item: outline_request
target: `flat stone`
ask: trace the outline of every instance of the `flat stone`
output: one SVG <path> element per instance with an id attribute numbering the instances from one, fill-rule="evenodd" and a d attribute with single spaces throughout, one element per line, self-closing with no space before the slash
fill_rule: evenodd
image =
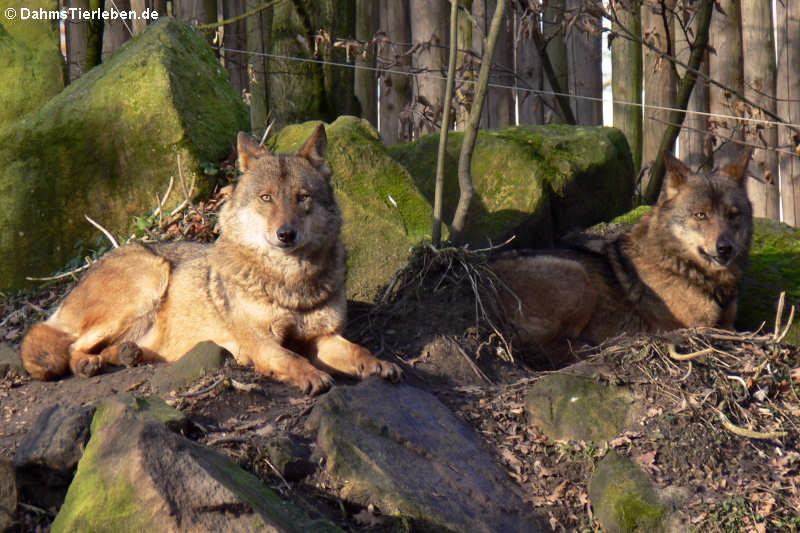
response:
<path id="1" fill-rule="evenodd" d="M 385 514 L 400 514 L 422 529 L 474 532 L 530 532 L 547 530 L 531 511 L 531 505 L 523 501 L 519 490 L 494 458 L 483 446 L 474 430 L 464 423 L 432 394 L 405 384 L 393 385 L 377 379 L 369 379 L 354 387 L 337 387 L 319 400 L 308 420 L 309 428 L 317 431 L 318 450 L 326 457 L 328 473 L 344 486 L 342 497 L 365 505 L 374 504 Z"/>

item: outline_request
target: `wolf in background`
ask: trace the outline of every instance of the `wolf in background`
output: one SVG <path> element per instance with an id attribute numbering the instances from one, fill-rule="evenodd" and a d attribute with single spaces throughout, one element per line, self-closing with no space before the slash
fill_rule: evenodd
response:
<path id="1" fill-rule="evenodd" d="M 499 257 L 491 266 L 509 291 L 501 291 L 501 306 L 515 328 L 518 339 L 523 345 L 540 349 L 558 364 L 568 356 L 568 341 L 596 343 L 625 332 L 656 332 L 685 327 L 702 326 L 732 328 L 736 314 L 739 282 L 746 268 L 753 229 L 752 212 L 745 188 L 745 173 L 750 157 L 750 149 L 727 167 L 709 172 L 695 173 L 668 152 L 664 154 L 668 171 L 662 196 L 652 210 L 628 231 L 616 238 L 588 240 L 571 248 L 529 253 L 512 252 Z"/>
<path id="2" fill-rule="evenodd" d="M 272 155 L 241 132 L 238 137 L 238 162 L 243 175 L 220 215 L 221 236 L 211 245 L 183 242 L 148 244 L 130 242 L 99 260 L 47 321 L 31 328 L 21 345 L 22 359 L 29 373 L 37 379 L 51 379 L 69 372 L 90 377 L 108 364 L 129 366 L 144 361 L 175 361 L 200 341 L 210 340 L 232 353 L 240 365 L 252 364 L 256 370 L 315 395 L 326 390 L 334 383 L 328 372 L 334 371 L 358 377 L 377 375 L 397 381 L 403 374 L 397 365 L 377 359 L 366 349 L 342 338 L 346 317 L 345 274 L 345 252 L 340 239 L 341 217 L 330 182 L 331 173 L 325 162 L 327 138 L 321 123 L 296 155 Z"/>

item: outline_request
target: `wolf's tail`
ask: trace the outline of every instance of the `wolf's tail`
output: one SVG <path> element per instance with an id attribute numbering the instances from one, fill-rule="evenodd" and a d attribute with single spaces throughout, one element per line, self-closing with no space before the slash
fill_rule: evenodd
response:
<path id="1" fill-rule="evenodd" d="M 66 374 L 69 368 L 69 347 L 72 342 L 71 337 L 66 333 L 56 329 L 44 323 L 40 323 L 32 327 L 24 338 L 21 347 L 21 357 L 26 370 L 35 378 L 41 380 L 50 380 L 60 376 Z"/>

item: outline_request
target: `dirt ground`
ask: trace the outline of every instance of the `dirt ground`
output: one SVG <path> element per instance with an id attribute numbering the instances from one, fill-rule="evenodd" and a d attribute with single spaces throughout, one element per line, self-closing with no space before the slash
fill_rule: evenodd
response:
<path id="1" fill-rule="evenodd" d="M 402 364 L 408 382 L 430 390 L 484 437 L 488 448 L 519 485 L 531 506 L 548 519 L 554 531 L 599 531 L 587 494 L 587 482 L 596 462 L 611 448 L 630 457 L 649 473 L 663 496 L 678 510 L 675 528 L 679 531 L 800 531 L 800 454 L 798 450 L 800 412 L 799 351 L 771 341 L 772 336 L 683 331 L 666 337 L 622 338 L 583 353 L 605 380 L 630 387 L 647 414 L 636 427 L 609 443 L 549 441 L 526 422 L 524 399 L 528 386 L 550 370 L 545 363 L 535 363 L 505 343 L 480 311 L 465 280 L 433 270 L 425 274 L 439 289 L 422 280 L 414 291 L 388 297 L 381 306 L 352 305 L 348 336 L 368 347 L 381 357 Z M 273 438 L 286 433 L 309 445 L 314 438 L 303 426 L 317 400 L 230 361 L 224 368 L 164 398 L 187 415 L 193 424 L 185 436 L 224 452 L 280 494 L 304 507 L 312 516 L 324 516 L 349 531 L 404 531 L 406 526 L 372 508 L 366 509 L 340 498 L 337 485 L 320 469 L 306 478 L 291 482 L 278 475 L 263 450 Z M 9 458 L 40 412 L 50 404 L 82 405 L 119 392 L 147 395 L 155 367 L 149 365 L 130 369 L 116 369 L 88 379 L 71 377 L 47 383 L 7 374 L 0 382 L 0 455 Z M 64 283 L 48 289 L 0 300 L 0 339 L 17 349 L 24 330 L 53 306 L 72 284 Z M 57 509 L 43 509 L 34 501 L 22 501 L 19 531 L 46 531 Z M 713 346 L 712 357 L 679 363 L 669 357 L 670 344 L 682 354 Z M 340 378 L 337 385 L 354 383 Z"/>

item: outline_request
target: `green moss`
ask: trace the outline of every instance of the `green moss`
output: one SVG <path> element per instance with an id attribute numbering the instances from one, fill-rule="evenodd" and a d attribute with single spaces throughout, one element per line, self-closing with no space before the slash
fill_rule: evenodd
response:
<path id="1" fill-rule="evenodd" d="M 629 151 L 623 135 L 613 128 L 558 126 L 521 126 L 499 131 L 484 131 L 479 133 L 473 157 L 471 171 L 475 189 L 475 195 L 465 230 L 467 240 L 474 245 L 485 245 L 488 240 L 496 242 L 512 233 L 516 234 L 519 244 L 526 246 L 547 245 L 555 235 L 607 219 L 629 208 L 633 185 L 633 170 Z M 388 148 L 393 157 L 407 168 L 424 195 L 433 203 L 434 181 L 439 138 L 438 134 L 432 134 L 405 145 L 396 145 Z M 448 135 L 443 203 L 445 220 L 451 220 L 459 197 L 457 169 L 463 134 L 456 132 Z"/>
<path id="2" fill-rule="evenodd" d="M 623 430 L 629 416 L 629 411 L 633 403 L 632 398 L 626 390 L 610 385 L 605 385 L 586 377 L 561 373 L 556 373 L 545 376 L 532 385 L 526 397 L 526 411 L 530 422 L 535 425 L 551 440 L 579 440 L 600 442 L 610 440 Z"/>
<path id="3" fill-rule="evenodd" d="M 413 245 L 430 237 L 432 216 L 431 206 L 420 193 L 406 170 L 389 156 L 385 147 L 380 144 L 378 133 L 366 121 L 350 116 L 342 116 L 325 128 L 328 139 L 328 163 L 333 173 L 332 182 L 344 217 L 343 238 L 348 251 L 348 298 L 358 300 L 371 301 L 378 292 L 405 263 Z M 271 142 L 271 149 L 279 153 L 294 152 L 301 148 L 319 122 L 314 121 L 285 127 Z"/>
<path id="4" fill-rule="evenodd" d="M 38 109 L 52 97 L 60 92 L 64 86 L 64 61 L 60 51 L 60 37 L 56 20 L 24 20 L 19 16 L 14 19 L 0 18 L 0 126 Z M 14 8 L 18 14 L 23 6 L 33 11 L 44 10 L 58 10 L 57 0 L 40 0 L 28 1 L 8 0 L 3 3 L 4 8 Z"/>
<path id="5" fill-rule="evenodd" d="M 88 72 L 41 108 L 0 129 L 0 290 L 24 286 L 24 276 L 46 275 L 62 267 L 69 260 L 87 251 L 73 248 L 77 242 L 87 243 L 99 238 L 98 232 L 83 219 L 86 213 L 118 236 L 128 236 L 133 215 L 147 213 L 154 208 L 156 194 L 164 194 L 171 175 L 178 179 L 177 157 L 188 186 L 196 175 L 198 193 L 209 190 L 212 184 L 199 169 L 200 162 L 217 160 L 226 156 L 237 131 L 248 127 L 247 111 L 206 43 L 190 27 L 166 17 L 122 47 L 104 63 Z M 183 200 L 182 194 L 174 191 L 165 205 L 167 209 Z"/>
<path id="6" fill-rule="evenodd" d="M 742 283 L 741 295 L 737 319 L 737 328 L 751 330 L 758 328 L 765 321 L 769 330 L 774 323 L 777 303 L 781 292 L 786 291 L 786 301 L 784 321 L 788 318 L 790 304 L 800 308 L 800 229 L 793 228 L 781 223 L 765 219 L 754 219 L 755 227 L 748 268 Z M 800 346 L 800 321 L 795 320 L 786 341 L 796 346 Z"/>
<path id="7" fill-rule="evenodd" d="M 596 516 L 604 531 L 652 533 L 664 531 L 664 524 L 668 508 L 659 499 L 648 476 L 627 458 L 619 455 L 612 449 L 598 464 L 589 483 L 589 493 Z"/>

